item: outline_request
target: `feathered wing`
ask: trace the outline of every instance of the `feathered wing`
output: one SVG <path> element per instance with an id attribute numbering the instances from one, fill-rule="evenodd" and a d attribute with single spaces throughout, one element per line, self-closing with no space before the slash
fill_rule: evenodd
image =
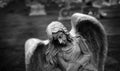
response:
<path id="1" fill-rule="evenodd" d="M 26 71 L 43 71 L 44 69 L 43 65 L 45 61 L 45 54 L 44 56 L 45 52 L 45 51 L 49 42 L 48 40 L 44 41 L 40 40 L 41 39 L 32 38 L 30 39 L 28 39 L 25 44 L 25 57 Z"/>
<path id="2" fill-rule="evenodd" d="M 93 55 L 94 62 L 95 62 L 98 69 L 98 71 L 104 71 L 104 66 L 105 60 L 107 53 L 107 39 L 105 31 L 101 23 L 95 18 L 91 16 L 83 14 L 77 13 L 76 13 L 72 15 L 71 20 L 72 30 L 71 28 L 70 34 L 72 34 L 72 36 L 81 35 L 82 35 L 82 37 L 86 39 L 86 42 L 89 48 Z"/>

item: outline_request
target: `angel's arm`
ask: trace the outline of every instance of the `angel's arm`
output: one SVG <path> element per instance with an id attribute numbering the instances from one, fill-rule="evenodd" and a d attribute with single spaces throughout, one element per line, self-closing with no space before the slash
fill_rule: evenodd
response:
<path id="1" fill-rule="evenodd" d="M 77 62 L 81 65 L 83 66 L 87 64 L 89 62 L 91 54 L 89 49 L 85 41 L 85 39 L 80 39 L 79 41 L 79 45 L 81 52 L 80 58 Z"/>

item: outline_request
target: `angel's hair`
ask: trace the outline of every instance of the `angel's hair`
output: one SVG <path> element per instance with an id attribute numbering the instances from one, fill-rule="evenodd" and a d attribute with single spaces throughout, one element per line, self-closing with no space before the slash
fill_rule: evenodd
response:
<path id="1" fill-rule="evenodd" d="M 49 40 L 52 36 L 52 33 L 55 32 L 55 33 L 59 31 L 61 29 L 65 31 L 66 33 L 67 31 L 67 30 L 65 26 L 60 22 L 57 21 L 53 21 L 47 26 L 46 31 L 49 38 Z"/>

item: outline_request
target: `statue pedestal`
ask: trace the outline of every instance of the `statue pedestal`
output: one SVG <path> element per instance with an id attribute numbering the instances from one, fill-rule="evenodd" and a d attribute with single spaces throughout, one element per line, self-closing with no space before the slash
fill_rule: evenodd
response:
<path id="1" fill-rule="evenodd" d="M 43 5 L 39 3 L 35 3 L 35 4 L 30 5 L 31 10 L 30 11 L 29 16 L 42 15 L 46 15 L 45 8 L 44 10 L 44 5 Z"/>

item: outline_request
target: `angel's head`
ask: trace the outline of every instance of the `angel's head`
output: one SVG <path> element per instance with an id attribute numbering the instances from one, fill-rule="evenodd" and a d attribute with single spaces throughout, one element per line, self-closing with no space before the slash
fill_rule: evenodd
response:
<path id="1" fill-rule="evenodd" d="M 61 23 L 57 21 L 54 21 L 48 25 L 47 30 L 46 29 L 49 39 L 54 41 L 56 45 L 57 44 L 61 44 L 65 45 L 67 43 L 69 36 L 68 37 L 69 34 L 65 26 Z"/>

